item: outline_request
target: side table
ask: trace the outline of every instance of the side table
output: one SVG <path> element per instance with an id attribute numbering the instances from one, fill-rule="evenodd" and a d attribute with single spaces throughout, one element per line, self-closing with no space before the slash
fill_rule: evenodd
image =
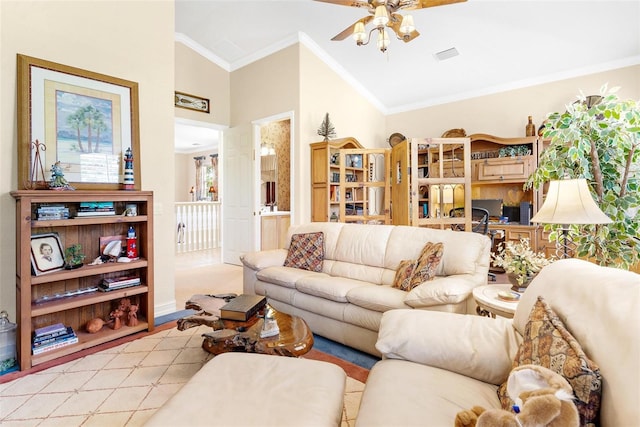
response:
<path id="1" fill-rule="evenodd" d="M 518 304 L 519 300 L 509 301 L 499 298 L 497 293 L 502 292 L 514 293 L 511 289 L 511 284 L 498 284 L 496 285 L 486 285 L 475 287 L 473 290 L 473 296 L 477 305 L 476 311 L 478 315 L 492 317 L 499 316 L 507 318 L 513 318 L 516 309 Z"/>

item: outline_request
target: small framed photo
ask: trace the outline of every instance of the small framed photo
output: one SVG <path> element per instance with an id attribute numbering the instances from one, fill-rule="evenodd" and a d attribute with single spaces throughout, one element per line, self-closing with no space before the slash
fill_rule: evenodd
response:
<path id="1" fill-rule="evenodd" d="M 31 235 L 31 259 L 33 271 L 36 276 L 63 269 L 65 264 L 61 242 L 57 233 L 46 233 L 46 234 Z"/>

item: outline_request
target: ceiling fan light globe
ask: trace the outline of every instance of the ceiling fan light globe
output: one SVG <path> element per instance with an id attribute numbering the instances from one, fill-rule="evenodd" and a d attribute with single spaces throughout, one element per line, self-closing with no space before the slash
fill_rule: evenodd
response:
<path id="1" fill-rule="evenodd" d="M 414 21 L 412 15 L 404 15 L 399 29 L 400 33 L 404 36 L 407 36 L 415 30 L 415 26 Z"/>
<path id="2" fill-rule="evenodd" d="M 364 24 L 363 22 L 357 22 L 354 27 L 353 37 L 355 41 L 359 44 L 363 44 L 366 38 L 366 34 Z"/>
<path id="3" fill-rule="evenodd" d="M 390 40 L 388 35 L 384 29 L 381 29 L 378 34 L 378 38 L 377 45 L 379 50 L 383 52 L 385 52 L 386 51 L 388 46 L 389 46 Z"/>
<path id="4" fill-rule="evenodd" d="M 373 20 L 373 24 L 377 27 L 380 28 L 385 26 L 389 21 L 389 17 L 388 12 L 385 6 L 384 5 L 380 5 L 376 7 L 375 11 L 375 15 Z"/>

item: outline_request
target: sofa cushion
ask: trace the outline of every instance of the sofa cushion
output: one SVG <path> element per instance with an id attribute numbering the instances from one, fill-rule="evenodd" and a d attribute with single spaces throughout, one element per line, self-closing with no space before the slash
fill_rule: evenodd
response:
<path id="1" fill-rule="evenodd" d="M 470 408 L 476 404 L 487 409 L 498 408 L 500 404 L 495 392 L 496 386 L 446 370 L 402 360 L 384 359 L 375 364 L 369 373 L 356 420 L 356 427 L 421 426 L 452 426 L 456 415 L 460 410 Z"/>
<path id="2" fill-rule="evenodd" d="M 322 274 L 310 275 L 303 277 L 296 281 L 295 287 L 300 292 L 338 302 L 347 302 L 347 293 L 352 289 L 358 287 L 375 286 L 366 282 L 342 277 L 336 277 Z"/>
<path id="3" fill-rule="evenodd" d="M 582 426 L 596 426 L 598 422 L 602 385 L 602 379 L 598 368 L 586 355 L 577 341 L 566 328 L 561 320 L 548 305 L 543 298 L 539 296 L 531 311 L 524 332 L 523 341 L 518 350 L 512 368 L 527 364 L 532 364 L 546 367 L 565 377 L 572 387 L 576 398 L 574 402 L 580 415 L 580 422 Z M 506 391 L 506 381 L 498 388 L 498 394 L 504 409 L 510 409 L 513 404 Z"/>
<path id="4" fill-rule="evenodd" d="M 421 308 L 444 304 L 456 304 L 466 300 L 470 295 L 473 288 L 477 283 L 473 281 L 473 277 L 468 275 L 456 275 L 443 277 L 438 276 L 432 280 L 421 284 L 413 288 L 405 297 L 405 303 L 414 308 Z"/>
<path id="5" fill-rule="evenodd" d="M 287 258 L 285 259 L 284 266 L 318 272 L 322 272 L 322 263 L 324 256 L 324 234 L 321 232 L 316 232 L 312 233 L 302 233 L 292 235 Z"/>
<path id="6" fill-rule="evenodd" d="M 443 243 L 440 242 L 436 243 L 428 242 L 424 247 L 418 259 L 418 262 L 413 273 L 408 290 L 412 289 L 416 286 L 422 283 L 430 280 L 434 278 L 436 273 L 436 270 L 441 260 L 443 252 Z"/>
<path id="7" fill-rule="evenodd" d="M 402 260 L 399 265 L 397 270 L 393 281 L 392 288 L 407 290 L 410 286 L 412 277 L 416 266 L 419 260 Z"/>
<path id="8" fill-rule="evenodd" d="M 295 288 L 295 284 L 300 278 L 315 275 L 319 275 L 324 274 L 296 268 L 279 266 L 275 267 L 268 267 L 256 273 L 257 278 L 262 281 L 275 284 L 289 288 Z"/>
<path id="9" fill-rule="evenodd" d="M 379 312 L 385 312 L 391 309 L 405 308 L 409 308 L 404 302 L 406 292 L 386 286 L 380 285 L 371 285 L 362 287 L 356 287 L 348 291 L 347 296 L 347 300 L 352 304 L 371 310 Z"/>

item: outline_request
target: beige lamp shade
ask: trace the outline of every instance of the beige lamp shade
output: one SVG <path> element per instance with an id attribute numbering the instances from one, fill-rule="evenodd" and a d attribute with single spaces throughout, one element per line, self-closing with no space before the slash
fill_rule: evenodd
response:
<path id="1" fill-rule="evenodd" d="M 590 192 L 585 179 L 569 179 L 565 180 L 551 181 L 549 187 L 545 200 L 541 208 L 530 221 L 536 223 L 559 224 L 606 224 L 614 222 L 607 215 L 603 213 L 593 199 Z"/>

